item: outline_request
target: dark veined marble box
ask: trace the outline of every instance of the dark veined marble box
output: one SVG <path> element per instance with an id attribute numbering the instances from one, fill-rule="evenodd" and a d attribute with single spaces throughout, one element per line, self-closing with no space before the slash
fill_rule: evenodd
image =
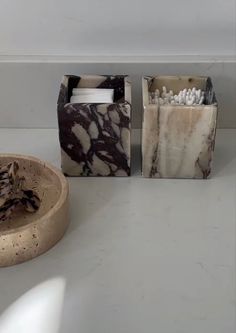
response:
<path id="1" fill-rule="evenodd" d="M 215 141 L 216 126 L 217 120 L 217 102 L 210 77 L 194 77 L 180 76 L 176 77 L 160 76 L 155 77 L 144 77 L 142 81 L 143 97 L 142 149 L 142 173 L 143 177 L 164 178 L 207 178 L 210 174 Z M 195 87 L 205 91 L 204 105 L 159 105 L 159 101 L 154 104 L 150 104 L 149 99 L 149 93 L 154 92 L 157 88 L 161 90 L 164 85 L 168 90 L 173 90 L 174 94 L 186 88 L 191 88 Z"/>
<path id="2" fill-rule="evenodd" d="M 131 84 L 129 78 L 123 75 L 115 76 L 99 76 L 85 75 L 81 76 L 65 75 L 61 84 L 57 107 L 58 112 L 59 132 L 59 137 L 61 148 L 62 171 L 69 176 L 130 176 L 130 157 L 131 115 Z M 114 102 L 111 104 L 92 104 L 70 103 L 73 88 L 105 88 L 114 89 Z"/>

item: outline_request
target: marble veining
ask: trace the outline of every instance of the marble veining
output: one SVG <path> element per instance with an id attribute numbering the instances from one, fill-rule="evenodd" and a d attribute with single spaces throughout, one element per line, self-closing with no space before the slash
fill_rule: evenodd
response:
<path id="1" fill-rule="evenodd" d="M 148 90 L 153 82 L 153 78 L 143 78 L 143 97 L 144 107 L 142 137 L 142 173 L 144 177 L 165 178 L 206 178 L 210 175 L 215 139 L 217 112 L 217 105 L 211 82 L 208 78 L 201 78 L 206 81 L 206 96 L 205 105 L 185 106 L 187 105 L 168 105 L 148 104 Z M 178 76 L 175 81 L 182 80 Z M 166 82 L 170 84 L 167 77 Z M 191 78 L 192 82 L 195 78 Z"/>
<path id="2" fill-rule="evenodd" d="M 112 77 L 102 76 L 95 76 L 71 77 L 66 76 L 62 83 L 58 101 L 59 138 L 60 138 L 62 162 L 62 169 L 65 174 L 71 176 L 130 176 L 130 141 L 131 103 L 130 82 L 126 76 L 116 76 Z M 114 88 L 114 103 L 110 104 L 88 104 L 68 103 L 73 87 L 83 87 Z"/>

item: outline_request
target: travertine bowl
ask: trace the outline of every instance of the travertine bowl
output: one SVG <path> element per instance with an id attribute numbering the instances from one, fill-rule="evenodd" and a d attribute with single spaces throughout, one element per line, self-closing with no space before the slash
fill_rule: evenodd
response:
<path id="1" fill-rule="evenodd" d="M 62 173 L 52 166 L 34 157 L 9 154 L 0 154 L 0 166 L 5 165 L 13 161 L 18 161 L 20 167 L 19 174 L 25 177 L 27 188 L 36 191 L 40 198 L 41 202 L 39 210 L 35 213 L 30 213 L 23 210 L 14 212 L 7 221 L 0 223 L 0 266 L 8 266 L 20 263 L 33 258 L 45 252 L 58 242 L 64 234 L 69 221 L 68 214 L 68 184 L 66 179 Z"/>

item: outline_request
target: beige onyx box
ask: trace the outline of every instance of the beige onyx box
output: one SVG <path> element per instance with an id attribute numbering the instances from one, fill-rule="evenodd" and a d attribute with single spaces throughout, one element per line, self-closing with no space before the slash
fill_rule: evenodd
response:
<path id="1" fill-rule="evenodd" d="M 142 78 L 143 108 L 142 137 L 142 174 L 144 177 L 157 178 L 193 178 L 204 179 L 208 178 L 211 172 L 212 159 L 214 150 L 217 119 L 217 102 L 210 77 L 188 76 L 159 76 L 153 77 L 147 76 Z M 203 105 L 187 105 L 167 104 L 161 105 L 158 98 L 155 103 L 150 103 L 150 93 L 155 92 L 157 89 L 162 90 L 163 85 L 168 91 L 172 90 L 174 94 L 178 94 L 180 90 L 192 88 L 200 89 L 205 92 Z"/>

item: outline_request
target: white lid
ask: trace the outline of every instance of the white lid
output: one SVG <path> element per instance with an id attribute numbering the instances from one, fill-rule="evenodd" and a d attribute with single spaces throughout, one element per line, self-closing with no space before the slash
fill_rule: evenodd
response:
<path id="1" fill-rule="evenodd" d="M 72 93 L 75 97 L 77 95 L 98 94 L 102 94 L 106 93 L 108 94 L 112 94 L 112 97 L 114 93 L 114 89 L 110 89 L 96 88 L 73 88 Z"/>
<path id="2" fill-rule="evenodd" d="M 113 103 L 113 96 L 112 96 L 108 94 L 92 94 L 90 95 L 82 95 L 72 96 L 70 100 L 71 103 Z"/>

